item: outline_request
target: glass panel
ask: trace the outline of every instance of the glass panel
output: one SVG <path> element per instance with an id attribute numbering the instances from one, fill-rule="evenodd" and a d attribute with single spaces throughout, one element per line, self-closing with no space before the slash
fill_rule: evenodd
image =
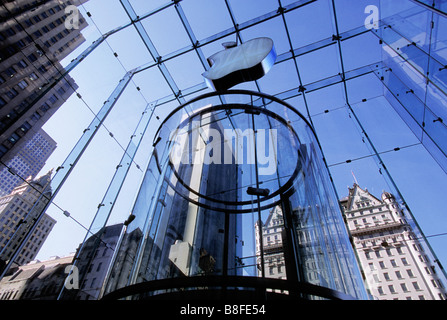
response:
<path id="1" fill-rule="evenodd" d="M 132 260 L 132 268 L 129 285 L 155 280 L 202 276 L 235 276 L 268 278 L 307 282 L 356 296 L 363 295 L 360 277 L 356 267 L 335 195 L 311 129 L 301 116 L 284 104 L 268 97 L 235 92 L 221 95 L 211 94 L 180 108 L 167 121 L 171 127 L 180 124 L 171 139 L 172 151 L 159 158 L 160 167 L 164 168 L 156 183 L 157 188 L 150 201 L 141 190 L 136 203 L 146 207 L 141 213 L 134 210 L 133 214 L 149 217 L 143 230 L 144 237 L 138 250 L 137 258 Z M 290 290 L 267 289 L 267 293 L 288 294 L 299 290 L 291 285 Z M 122 274 L 123 262 L 115 261 L 113 274 Z M 108 287 L 113 290 L 117 287 L 116 278 L 110 277 Z M 169 291 L 146 292 L 139 298 Z M 158 136 L 163 139 L 168 132 L 162 127 Z M 128 245 L 123 243 L 117 254 L 128 249 Z M 235 103 L 247 99 L 249 104 Z M 226 105 L 218 100 L 233 102 Z M 308 234 L 310 239 L 303 239 L 304 234 Z M 310 245 L 309 250 L 300 249 Z"/>

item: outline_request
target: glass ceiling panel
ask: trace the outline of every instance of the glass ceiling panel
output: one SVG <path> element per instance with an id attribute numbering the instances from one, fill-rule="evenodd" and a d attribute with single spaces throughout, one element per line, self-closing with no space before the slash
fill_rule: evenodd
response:
<path id="1" fill-rule="evenodd" d="M 285 17 L 291 40 L 294 49 L 316 42 L 323 39 L 330 38 L 335 34 L 331 21 L 332 21 L 332 15 L 330 1 L 325 0 L 321 1 L 316 1 L 305 6 L 289 12 L 286 12 Z"/>
<path id="2" fill-rule="evenodd" d="M 90 20 L 87 15 L 83 15 L 87 19 L 89 24 L 98 28 L 101 33 L 106 33 L 120 26 L 127 25 L 130 21 L 128 16 L 124 10 L 119 0 L 96 0 L 92 1 L 87 1 L 79 7 L 90 13 L 91 17 Z"/>
<path id="3" fill-rule="evenodd" d="M 370 72 L 370 74 L 352 79 L 346 82 L 346 85 L 350 104 L 355 103 L 362 101 L 364 99 L 368 99 L 377 97 L 383 95 L 384 93 L 383 85 L 376 75 Z"/>
<path id="4" fill-rule="evenodd" d="M 365 25 L 365 21 L 372 11 L 366 9 L 369 5 L 377 7 L 380 11 L 380 0 L 357 1 L 345 0 L 334 0 L 335 8 L 339 33 L 342 33 L 358 27 Z M 387 2 L 398 2 L 396 1 L 384 1 Z M 382 12 L 378 12 L 379 14 Z"/>
<path id="5" fill-rule="evenodd" d="M 152 102 L 156 101 L 161 98 L 165 97 L 173 93 L 172 91 L 167 83 L 164 78 L 162 74 L 157 66 L 147 69 L 134 75 L 133 79 L 138 85 L 142 93 L 148 102 Z"/>
<path id="6" fill-rule="evenodd" d="M 117 53 L 117 57 L 123 65 L 126 70 L 131 70 L 149 62 L 153 61 L 153 60 L 149 52 L 145 46 L 141 38 L 137 33 L 132 27 L 128 27 L 123 30 L 108 37 L 107 40 L 108 45 Z"/>
<path id="7" fill-rule="evenodd" d="M 187 18 L 197 40 L 201 40 L 225 30 L 233 27 L 233 23 L 224 0 L 196 0 L 192 1 L 187 1 L 181 2 L 181 6 L 186 15 Z"/>
<path id="8" fill-rule="evenodd" d="M 195 51 L 191 51 L 174 59 L 166 61 L 165 64 L 169 72 L 173 78 L 180 90 L 183 90 L 190 87 L 203 82 L 202 74 L 205 70 L 197 55 Z"/>
<path id="9" fill-rule="evenodd" d="M 321 79 L 324 79 L 341 73 L 340 62 L 339 54 L 337 46 L 332 45 L 297 57 L 297 62 L 302 82 L 305 84 L 312 83 Z M 315 68 L 316 64 L 318 64 L 319 68 Z"/>
<path id="10" fill-rule="evenodd" d="M 143 0 L 129 0 L 130 3 L 137 14 L 141 16 L 151 11 L 159 8 L 164 5 L 166 5 L 167 1 L 165 0 L 149 0 L 151 1 Z"/>
<path id="11" fill-rule="evenodd" d="M 341 45 L 343 60 L 345 70 L 351 70 L 359 68 L 363 66 L 368 65 L 382 61 L 382 49 L 379 44 L 379 40 L 376 36 L 371 33 L 366 33 L 343 41 L 342 40 Z"/>
<path id="12" fill-rule="evenodd" d="M 404 147 L 410 145 L 419 144 L 420 142 L 398 115 L 383 96 L 379 96 L 368 100 L 364 102 L 360 102 L 356 104 L 351 104 L 369 137 L 379 152 L 392 150 L 397 147 Z"/>
<path id="13" fill-rule="evenodd" d="M 238 0 L 227 0 L 230 6 L 235 17 L 236 24 L 240 24 L 255 18 L 263 15 L 272 11 L 276 11 L 279 6 L 277 1 L 263 1 L 261 6 L 259 0 L 246 0 L 242 1 Z"/>
<path id="14" fill-rule="evenodd" d="M 261 88 L 261 91 L 268 94 L 272 94 L 277 93 L 298 87 L 300 83 L 296 72 L 288 72 L 291 70 L 295 70 L 295 66 L 292 60 L 288 60 L 288 61 L 275 65 L 265 77 L 261 78 L 258 82 Z"/>
<path id="15" fill-rule="evenodd" d="M 306 93 L 306 99 L 309 109 L 311 116 L 329 111 L 343 107 L 346 105 L 344 87 L 342 83 L 332 85 L 312 92 Z"/>
<path id="16" fill-rule="evenodd" d="M 276 50 L 277 54 L 281 54 L 290 50 L 290 46 L 288 42 L 287 35 L 285 31 L 282 17 L 279 16 L 259 24 L 255 25 L 248 29 L 243 30 L 241 33 L 243 41 L 247 41 L 259 37 L 268 37 L 272 39 Z"/>
<path id="17" fill-rule="evenodd" d="M 191 45 L 191 43 L 187 33 L 174 7 L 172 6 L 160 12 L 158 12 L 143 20 L 142 23 L 146 31 L 157 50 L 159 55 L 163 56 L 167 54 Z M 169 41 L 165 40 L 169 39 Z"/>
<path id="18" fill-rule="evenodd" d="M 435 28 L 432 34 L 433 38 L 432 40 L 431 55 L 439 61 L 443 63 L 444 65 L 447 64 L 447 17 L 435 17 Z"/>
<path id="19" fill-rule="evenodd" d="M 314 125 L 325 155 L 327 162 L 329 166 L 335 164 L 362 157 L 369 155 L 370 153 L 366 145 L 362 140 L 361 136 L 352 118 L 345 108 L 343 108 L 327 113 L 312 117 L 312 121 Z M 340 129 L 342 126 L 343 130 Z"/>

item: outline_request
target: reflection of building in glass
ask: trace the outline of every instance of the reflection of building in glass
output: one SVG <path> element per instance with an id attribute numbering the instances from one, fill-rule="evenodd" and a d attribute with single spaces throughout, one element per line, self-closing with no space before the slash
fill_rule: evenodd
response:
<path id="1" fill-rule="evenodd" d="M 120 288 L 124 287 L 128 284 L 129 278 L 137 252 L 138 246 L 143 237 L 141 230 L 138 228 L 130 232 L 125 232 L 116 247 L 121 250 L 117 250 L 111 262 L 111 268 L 107 277 L 107 282 L 104 283 L 103 290 L 110 292 Z"/>
<path id="2" fill-rule="evenodd" d="M 46 261 L 35 260 L 25 265 L 10 269 L 7 275 L 3 277 L 0 283 L 0 300 L 56 300 L 57 297 L 64 284 L 66 276 L 65 269 L 73 263 L 74 254 L 63 257 L 53 257 Z"/>
<path id="3" fill-rule="evenodd" d="M 71 95 L 78 88 L 69 75 L 65 75 L 63 80 L 57 83 L 55 79 L 60 78 L 64 71 L 60 61 L 85 40 L 80 31 L 87 26 L 86 20 L 80 16 L 78 29 L 65 27 L 66 16 L 65 9 L 71 2 L 67 1 L 43 1 L 21 0 L 2 3 L 0 10 L 0 15 L 3 19 L 0 25 L 0 40 L 1 46 L 0 57 L 0 156 L 3 161 L 11 159 L 20 149 L 56 111 Z"/>
<path id="4" fill-rule="evenodd" d="M 4 196 L 0 198 L 0 236 L 1 260 L 3 264 L 11 259 L 13 254 L 35 222 L 36 217 L 46 205 L 51 196 L 51 189 L 47 188 L 51 178 L 51 171 L 35 180 L 30 179 L 14 189 L 11 194 Z M 14 262 L 19 265 L 25 264 L 33 260 L 36 256 L 41 248 L 56 222 L 56 221 L 45 213 L 33 233 L 20 252 Z M 41 192 L 46 189 L 47 192 L 40 200 Z"/>
<path id="5" fill-rule="evenodd" d="M 115 256 L 104 293 L 104 297 L 128 297 L 135 299 L 158 297 L 198 297 L 211 299 L 222 297 L 270 297 L 318 299 L 325 298 L 365 298 L 366 294 L 332 186 L 324 166 L 314 132 L 303 117 L 294 109 L 278 99 L 258 93 L 243 91 L 229 91 L 204 95 L 175 110 L 161 126 L 154 139 L 154 149 L 132 211 L 135 218 L 126 228 Z M 320 271 L 316 280 L 309 277 L 309 261 L 315 261 Z M 302 241 L 303 229 L 310 238 Z M 299 213 L 291 208 L 307 208 Z M 225 104 L 226 100 L 239 102 L 234 104 Z M 138 230 L 139 237 L 132 236 Z"/>
<path id="6" fill-rule="evenodd" d="M 91 236 L 81 245 L 76 254 L 77 259 L 80 261 L 76 266 L 79 272 L 79 290 L 72 289 L 63 291 L 64 295 L 62 299 L 91 300 L 97 300 L 102 289 L 103 283 L 115 250 L 123 225 L 117 223 L 116 225 L 108 226 L 96 234 Z"/>
<path id="7" fill-rule="evenodd" d="M 284 222 L 281 208 L 278 206 L 269 211 L 270 213 L 262 227 L 264 261 L 265 267 L 266 277 L 285 279 L 287 278 L 286 273 L 284 254 L 284 246 L 282 236 L 284 229 Z M 261 243 L 259 239 L 260 235 L 259 229 L 260 225 L 260 221 L 258 221 L 256 225 L 256 246 L 258 261 L 258 265 L 260 262 L 260 258 Z"/>
<path id="8" fill-rule="evenodd" d="M 382 193 L 381 199 L 375 197 L 366 189 L 362 189 L 356 183 L 349 191 L 349 195 L 340 201 L 344 208 L 348 227 L 353 238 L 353 244 L 359 259 L 369 287 L 370 293 L 375 299 L 388 300 L 446 300 L 445 283 L 441 282 L 442 274 L 441 266 L 435 261 L 430 261 L 427 255 L 428 249 L 423 239 L 417 238 L 407 220 L 408 218 L 393 195 L 387 192 Z"/>

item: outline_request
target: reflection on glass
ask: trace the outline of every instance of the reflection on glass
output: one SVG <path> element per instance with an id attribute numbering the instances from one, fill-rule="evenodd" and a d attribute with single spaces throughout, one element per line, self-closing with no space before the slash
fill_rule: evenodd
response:
<path id="1" fill-rule="evenodd" d="M 126 229 L 106 283 L 105 295 L 124 290 L 130 290 L 126 296 L 133 299 L 142 299 L 163 294 L 183 294 L 186 285 L 190 295 L 208 289 L 209 298 L 228 290 L 235 294 L 263 291 L 266 296 L 277 295 L 311 299 L 332 298 L 339 294 L 365 299 L 364 287 L 349 242 L 338 203 L 313 131 L 303 117 L 290 106 L 272 97 L 245 91 L 231 91 L 225 94 L 210 94 L 204 95 L 173 111 L 160 128 L 154 140 L 154 151 L 132 212 L 136 218 Z M 218 281 L 216 277 L 230 281 L 219 285 L 209 282 L 205 286 L 185 284 L 188 277 L 203 281 Z M 313 285 L 310 292 L 300 288 L 302 282 Z M 321 288 L 330 289 L 332 296 L 324 296 Z M 144 285 L 144 290 L 134 291 L 137 285 Z M 267 285 L 259 282 L 261 278 L 269 279 Z"/>

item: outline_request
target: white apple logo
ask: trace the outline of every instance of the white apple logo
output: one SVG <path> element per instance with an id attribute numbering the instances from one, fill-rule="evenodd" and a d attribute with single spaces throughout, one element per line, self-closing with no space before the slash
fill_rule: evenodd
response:
<path id="1" fill-rule="evenodd" d="M 226 49 L 215 54 L 208 58 L 208 62 L 212 68 L 202 74 L 208 86 L 217 91 L 221 91 L 226 90 L 242 82 L 253 81 L 263 77 L 271 68 L 274 64 L 277 56 L 272 39 L 263 37 L 250 40 L 238 46 L 234 43 L 225 43 L 223 44 Z"/>

